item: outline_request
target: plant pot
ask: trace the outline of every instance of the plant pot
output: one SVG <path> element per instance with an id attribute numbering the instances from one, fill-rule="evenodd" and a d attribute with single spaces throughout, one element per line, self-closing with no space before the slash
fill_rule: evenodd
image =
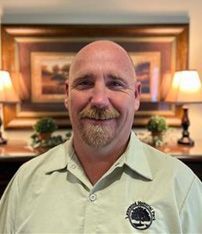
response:
<path id="1" fill-rule="evenodd" d="M 161 146 L 163 143 L 163 138 L 164 132 L 162 131 L 154 131 L 150 134 L 152 134 L 152 145 L 156 147 L 157 146 Z"/>
<path id="2" fill-rule="evenodd" d="M 50 149 L 50 147 L 42 147 L 41 146 L 33 148 L 34 152 L 38 154 L 40 154 L 44 153 Z"/>
<path id="3" fill-rule="evenodd" d="M 39 133 L 39 138 L 42 142 L 43 139 L 44 141 L 49 139 L 51 136 L 52 132 L 46 132 L 44 133 Z"/>

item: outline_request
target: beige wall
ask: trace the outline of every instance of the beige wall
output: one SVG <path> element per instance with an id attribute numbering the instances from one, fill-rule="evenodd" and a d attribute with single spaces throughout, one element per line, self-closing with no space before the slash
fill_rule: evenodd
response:
<path id="1" fill-rule="evenodd" d="M 189 64 L 190 68 L 194 68 L 198 70 L 199 74 L 202 79 L 202 61 L 201 57 L 202 49 L 202 24 L 201 26 L 202 20 L 202 1 L 198 0 L 194 0 L 196 1 L 193 1 L 193 6 L 190 2 L 190 49 Z M 192 105 L 190 109 L 190 113 L 191 125 L 190 130 L 194 138 L 202 139 L 202 104 L 198 105 Z"/>

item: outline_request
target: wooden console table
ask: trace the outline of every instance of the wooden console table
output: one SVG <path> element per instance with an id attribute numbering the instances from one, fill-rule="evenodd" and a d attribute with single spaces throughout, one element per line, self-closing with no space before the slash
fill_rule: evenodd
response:
<path id="1" fill-rule="evenodd" d="M 26 142 L 19 140 L 14 141 L 9 141 L 7 145 L 0 146 L 0 198 L 8 183 L 19 167 L 24 163 L 38 155 L 36 151 L 35 153 L 32 148 L 28 146 Z M 181 160 L 195 172 L 202 181 L 202 142 L 196 142 L 195 147 L 190 147 L 180 146 L 176 144 L 174 145 L 165 145 L 159 148 L 158 149 L 171 155 Z"/>

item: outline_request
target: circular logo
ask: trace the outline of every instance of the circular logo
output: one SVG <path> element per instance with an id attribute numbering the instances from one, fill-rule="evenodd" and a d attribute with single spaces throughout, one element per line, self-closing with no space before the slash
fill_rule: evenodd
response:
<path id="1" fill-rule="evenodd" d="M 127 209 L 126 215 L 128 216 L 125 218 L 128 218 L 130 222 L 133 227 L 139 230 L 144 230 L 150 227 L 153 221 L 154 219 L 155 221 L 155 213 L 151 206 L 143 202 L 139 201 L 134 203 Z"/>

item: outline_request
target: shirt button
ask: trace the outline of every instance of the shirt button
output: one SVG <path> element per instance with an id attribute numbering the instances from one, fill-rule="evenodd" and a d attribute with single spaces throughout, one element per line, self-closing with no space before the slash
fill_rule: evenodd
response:
<path id="1" fill-rule="evenodd" d="M 97 198 L 96 194 L 91 194 L 89 197 L 90 201 L 95 201 Z"/>
<path id="2" fill-rule="evenodd" d="M 76 167 L 76 165 L 75 164 L 71 164 L 70 168 L 71 166 L 71 169 L 75 169 Z"/>

